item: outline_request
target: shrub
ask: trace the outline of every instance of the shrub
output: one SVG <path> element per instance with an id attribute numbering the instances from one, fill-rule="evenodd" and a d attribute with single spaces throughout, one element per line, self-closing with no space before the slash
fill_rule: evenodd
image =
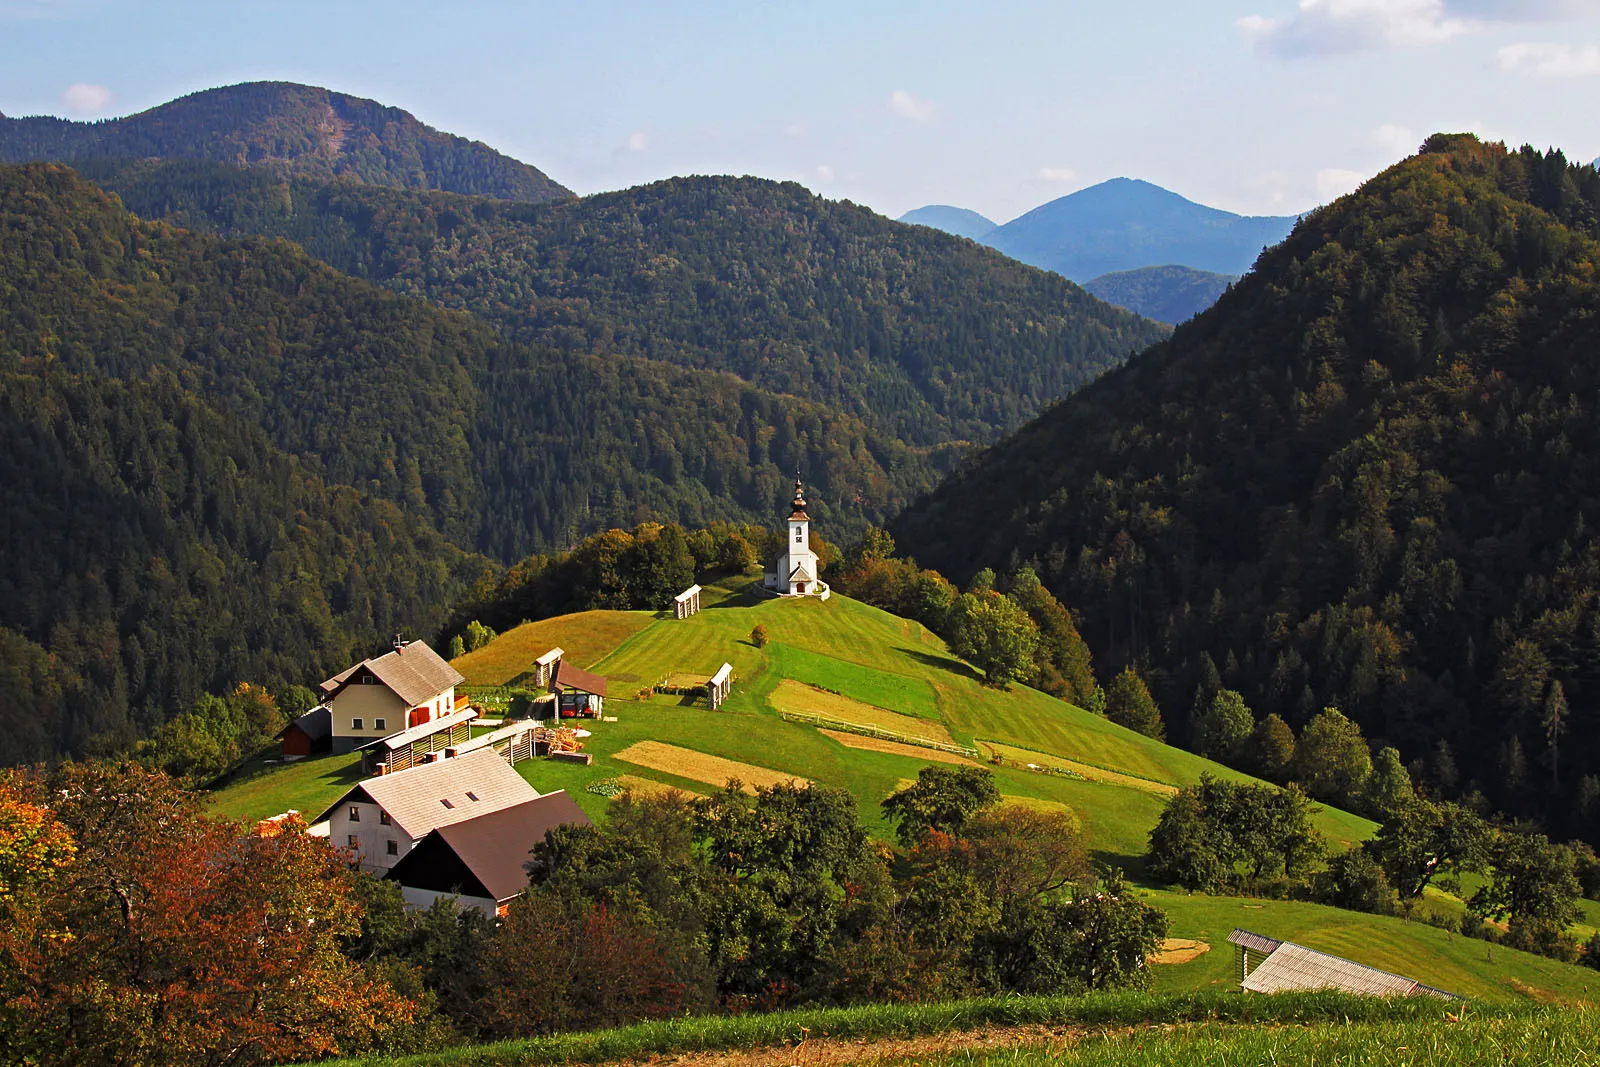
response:
<path id="1" fill-rule="evenodd" d="M 752 645 L 758 648 L 763 648 L 768 643 L 769 637 L 767 628 L 762 624 L 758 623 L 752 629 L 749 640 Z"/>

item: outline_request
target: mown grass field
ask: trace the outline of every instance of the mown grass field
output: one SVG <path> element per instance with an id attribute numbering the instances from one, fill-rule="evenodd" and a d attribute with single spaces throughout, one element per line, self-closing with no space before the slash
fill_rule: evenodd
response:
<path id="1" fill-rule="evenodd" d="M 250 761 L 236 771 L 208 795 L 206 807 L 209 813 L 219 817 L 254 821 L 294 809 L 309 819 L 313 819 L 361 779 L 359 753 L 324 755 L 289 763 L 278 761 L 275 755 Z"/>
<path id="2" fill-rule="evenodd" d="M 1487 1008 L 1419 998 L 1391 1002 L 1318 993 L 1263 997 L 1234 994 L 1121 994 L 1074 997 L 1009 997 L 930 1004 L 888 1005 L 665 1020 L 609 1030 L 470 1046 L 415 1055 L 329 1061 L 331 1067 L 521 1067 L 676 1060 L 700 1064 L 950 1064 L 1058 1064 L 1287 1065 L 1568 1064 L 1585 1067 L 1598 1063 L 1593 1040 L 1600 1017 L 1596 1009 Z"/>
<path id="3" fill-rule="evenodd" d="M 1166 911 L 1172 923 L 1171 936 L 1206 941 L 1212 950 L 1185 964 L 1155 968 L 1156 990 L 1170 992 L 1220 991 L 1237 988 L 1234 949 L 1225 939 L 1235 927 L 1242 927 L 1405 976 L 1483 1003 L 1585 1001 L 1600 1004 L 1600 971 L 1568 965 L 1401 918 L 1359 914 L 1313 903 L 1189 895 L 1180 891 L 1148 890 L 1147 900 Z"/>
<path id="4" fill-rule="evenodd" d="M 586 788 L 601 779 L 624 778 L 705 794 L 713 785 L 673 773 L 668 762 L 649 767 L 617 756 L 638 742 L 655 742 L 852 791 L 865 826 L 883 838 L 891 835 L 878 804 L 933 760 L 925 756 L 851 748 L 811 727 L 782 720 L 779 708 L 792 705 L 802 682 L 842 693 L 833 704 L 885 707 L 902 723 L 941 726 L 958 742 L 998 741 L 1012 757 L 1032 753 L 1087 773 L 1097 768 L 1119 772 L 1089 781 L 1005 766 L 993 768 L 1001 793 L 1037 805 L 1066 807 L 1076 816 L 1097 859 L 1140 873 L 1149 833 L 1166 801 L 1165 790 L 1195 782 L 1205 772 L 1238 780 L 1244 775 L 1144 737 L 1081 709 L 1018 685 L 1004 693 L 988 688 L 923 627 L 837 595 L 827 602 L 759 599 L 735 587 L 707 585 L 704 611 L 687 621 L 644 613 L 592 613 L 544 622 L 532 646 L 520 627 L 474 655 L 491 663 L 501 641 L 519 644 L 504 662 L 556 645 L 586 647 L 598 657 L 590 666 L 611 682 L 606 711 L 617 723 L 584 721 L 592 766 L 534 760 L 517 768 L 541 793 L 565 788 L 591 817 L 602 818 L 610 801 Z M 1196 990 L 1231 987 L 1231 948 L 1223 940 L 1235 924 L 1320 948 L 1487 1001 L 1522 997 L 1589 997 L 1592 973 L 1497 947 L 1485 958 L 1488 945 L 1425 926 L 1291 902 L 1245 901 L 1153 891 L 1151 898 L 1172 915 L 1174 936 L 1205 939 L 1214 949 L 1197 960 L 1156 972 L 1162 990 Z M 318 812 L 349 786 L 341 765 L 311 761 L 244 778 L 217 793 L 213 809 L 237 816 L 265 816 L 292 807 Z M 735 682 L 730 700 L 715 713 L 700 699 L 658 695 L 637 700 L 638 691 L 676 672 L 710 675 L 725 661 L 734 664 Z M 1324 808 L 1316 821 L 1333 841 L 1352 844 L 1372 834 L 1375 824 L 1345 812 Z M 766 625 L 770 643 L 759 649 L 748 640 L 755 623 Z M 601 651 L 599 616 L 624 616 L 603 624 L 613 647 Z"/>
<path id="5" fill-rule="evenodd" d="M 516 682 L 532 670 L 534 659 L 555 647 L 564 648 L 566 658 L 576 666 L 586 668 L 609 653 L 625 640 L 655 620 L 649 612 L 589 611 L 558 618 L 522 624 L 501 635 L 488 645 L 453 660 L 452 664 L 464 677 L 469 686 L 506 686 Z"/>

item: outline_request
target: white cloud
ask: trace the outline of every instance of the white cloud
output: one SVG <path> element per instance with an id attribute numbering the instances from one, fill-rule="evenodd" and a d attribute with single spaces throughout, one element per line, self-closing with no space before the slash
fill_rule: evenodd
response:
<path id="1" fill-rule="evenodd" d="M 1554 43 L 1515 43 L 1498 49 L 1499 67 L 1509 73 L 1520 73 L 1547 79 L 1576 78 L 1593 76 L 1600 73 L 1600 48 L 1593 44 L 1580 46 Z"/>
<path id="2" fill-rule="evenodd" d="M 1416 134 L 1408 127 L 1396 124 L 1385 124 L 1378 127 L 1373 133 L 1373 141 L 1392 155 L 1399 156 L 1409 156 L 1416 151 L 1420 143 Z"/>
<path id="3" fill-rule="evenodd" d="M 1348 53 L 1374 49 L 1416 47 L 1436 44 L 1470 33 L 1479 27 L 1481 19 L 1454 14 L 1443 0 L 1300 0 L 1296 13 L 1289 19 L 1253 15 L 1237 20 L 1236 25 L 1259 51 L 1287 58 Z"/>
<path id="4" fill-rule="evenodd" d="M 1316 176 L 1316 187 L 1318 195 L 1328 201 L 1356 190 L 1366 179 L 1366 175 L 1357 171 L 1333 168 L 1320 170 Z"/>
<path id="5" fill-rule="evenodd" d="M 634 131 L 627 139 L 625 143 L 625 147 L 628 151 L 635 152 L 642 152 L 647 150 L 649 146 L 649 140 L 647 134 L 643 131 Z"/>
<path id="6" fill-rule="evenodd" d="M 835 171 L 833 167 L 828 165 L 817 165 L 814 169 L 814 175 L 819 182 L 830 183 L 834 181 L 835 177 Z"/>
<path id="7" fill-rule="evenodd" d="M 1051 182 L 1072 182 L 1076 177 L 1075 171 L 1069 168 L 1053 167 L 1041 167 L 1038 172 L 1038 177 L 1043 180 Z"/>
<path id="8" fill-rule="evenodd" d="M 66 88 L 61 95 L 61 103 L 70 113 L 82 115 L 95 115 L 103 112 L 112 101 L 112 92 L 105 86 L 83 83 L 74 83 Z"/>
<path id="9" fill-rule="evenodd" d="M 915 96 L 905 89 L 897 89 L 890 96 L 889 105 L 892 112 L 898 116 L 915 122 L 927 122 L 932 120 L 935 114 L 935 110 L 932 104 Z"/>

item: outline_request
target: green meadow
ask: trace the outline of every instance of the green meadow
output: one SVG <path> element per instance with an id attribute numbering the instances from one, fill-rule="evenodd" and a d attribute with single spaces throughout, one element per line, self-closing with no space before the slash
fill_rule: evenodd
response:
<path id="1" fill-rule="evenodd" d="M 1132 781 L 1096 781 L 1005 766 L 992 768 L 1002 794 L 1024 802 L 1066 806 L 1076 815 L 1094 857 L 1140 875 L 1148 836 L 1166 800 L 1146 784 L 1191 785 L 1203 772 L 1238 780 L 1246 776 L 1116 725 L 1101 717 L 1021 685 L 1002 692 L 988 687 L 934 635 L 919 625 L 835 594 L 829 601 L 763 599 L 742 582 L 707 586 L 701 614 L 680 622 L 664 612 L 585 613 L 513 630 L 457 663 L 470 684 L 501 684 L 520 675 L 551 644 L 582 648 L 591 667 L 610 681 L 605 713 L 617 722 L 581 721 L 592 766 L 535 759 L 517 768 L 542 793 L 564 788 L 591 817 L 602 818 L 610 800 L 587 789 L 600 780 L 629 776 L 703 794 L 721 785 L 618 757 L 635 742 L 650 741 L 851 790 L 864 823 L 874 834 L 889 836 L 878 804 L 931 761 L 915 753 L 864 751 L 782 718 L 768 698 L 783 679 L 819 686 L 865 704 L 943 725 L 958 742 L 990 741 L 1132 776 Z M 1171 991 L 1221 989 L 1233 986 L 1227 933 L 1236 925 L 1316 947 L 1486 1001 L 1592 997 L 1598 974 L 1468 939 L 1419 923 L 1344 912 L 1312 904 L 1194 896 L 1151 889 L 1151 899 L 1170 913 L 1174 936 L 1205 940 L 1213 950 L 1188 963 L 1158 968 L 1157 989 Z M 354 781 L 349 757 L 326 757 L 295 764 L 251 767 L 212 795 L 214 812 L 255 819 L 294 807 L 311 814 L 327 806 Z M 711 675 L 725 661 L 735 668 L 733 695 L 714 712 L 702 698 L 639 694 L 670 674 Z M 1346 812 L 1324 807 L 1316 820 L 1329 839 L 1349 845 L 1371 835 L 1376 825 Z M 759 622 L 769 633 L 765 648 L 750 643 L 751 630 Z M 1441 897 L 1434 910 L 1460 909 L 1459 901 Z"/>

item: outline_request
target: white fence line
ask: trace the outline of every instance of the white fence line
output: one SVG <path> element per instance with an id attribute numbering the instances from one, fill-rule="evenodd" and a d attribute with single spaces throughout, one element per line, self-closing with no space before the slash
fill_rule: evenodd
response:
<path id="1" fill-rule="evenodd" d="M 817 726 L 841 731 L 964 756 L 977 760 L 983 758 L 977 749 L 918 735 L 910 735 L 884 729 L 872 724 L 861 724 L 810 713 L 783 711 L 780 716 L 786 721 Z"/>

